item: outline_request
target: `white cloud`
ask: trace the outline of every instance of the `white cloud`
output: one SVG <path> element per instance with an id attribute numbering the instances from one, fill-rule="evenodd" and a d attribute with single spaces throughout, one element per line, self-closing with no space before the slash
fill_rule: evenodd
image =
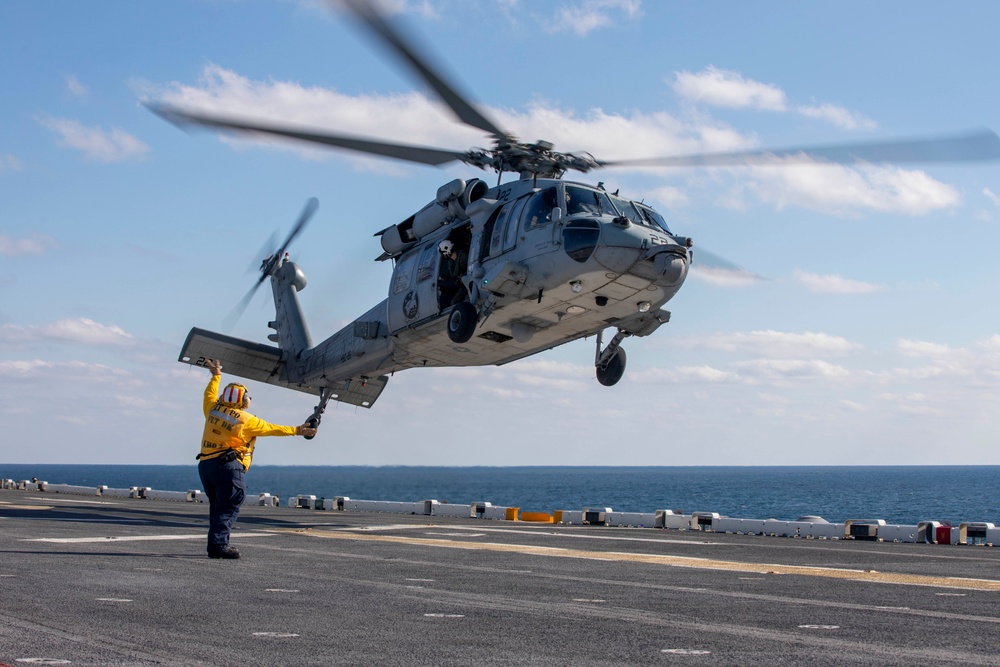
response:
<path id="1" fill-rule="evenodd" d="M 987 339 L 981 342 L 979 346 L 988 352 L 994 354 L 1000 354 L 1000 334 L 994 334 Z"/>
<path id="2" fill-rule="evenodd" d="M 813 332 L 795 333 L 770 330 L 756 331 L 710 334 L 675 340 L 676 345 L 688 348 L 712 349 L 730 352 L 747 352 L 774 357 L 799 357 L 817 355 L 837 355 L 862 350 L 861 344 L 853 343 L 842 337 L 823 333 Z"/>
<path id="3" fill-rule="evenodd" d="M 984 187 L 982 193 L 993 202 L 994 205 L 1000 207 L 1000 197 L 989 189 Z"/>
<path id="4" fill-rule="evenodd" d="M 48 325 L 29 326 L 8 324 L 0 325 L 0 341 L 15 344 L 27 343 L 39 340 L 53 340 L 94 345 L 131 345 L 134 341 L 133 336 L 116 325 L 105 325 L 86 318 L 77 318 L 73 319 L 63 319 Z"/>
<path id="5" fill-rule="evenodd" d="M 759 200 L 779 207 L 798 206 L 831 214 L 850 215 L 862 210 L 920 215 L 957 206 L 962 202 L 957 190 L 930 177 L 926 172 L 891 166 L 880 166 L 865 164 L 855 167 L 816 163 L 800 164 L 793 158 L 773 157 L 767 165 L 748 166 L 742 187 L 756 196 Z"/>
<path id="6" fill-rule="evenodd" d="M 76 120 L 47 117 L 40 117 L 37 121 L 58 135 L 60 145 L 80 150 L 89 160 L 105 163 L 129 161 L 143 158 L 149 152 L 149 147 L 134 136 L 119 128 L 106 129 L 95 127 L 88 127 Z"/>
<path id="7" fill-rule="evenodd" d="M 761 381 L 814 380 L 818 379 L 831 380 L 841 380 L 850 378 L 853 373 L 844 367 L 821 360 L 781 359 L 756 359 L 736 363 L 734 366 L 746 381 L 755 384 Z"/>
<path id="8" fill-rule="evenodd" d="M 877 128 L 875 121 L 855 112 L 850 111 L 842 107 L 827 103 L 816 105 L 804 105 L 796 107 L 796 111 L 802 115 L 827 121 L 838 127 L 848 130 L 872 130 Z"/>
<path id="9" fill-rule="evenodd" d="M 775 111 L 784 111 L 786 107 L 785 93 L 777 86 L 747 79 L 737 72 L 710 66 L 698 73 L 686 71 L 676 72 L 673 87 L 676 92 L 689 101 L 727 108 L 751 108 Z"/>
<path id="10" fill-rule="evenodd" d="M 559 391 L 567 391 L 580 392 L 591 386 L 591 382 L 595 372 L 593 367 L 576 364 L 535 358 L 537 359 L 523 360 L 508 368 L 514 371 L 515 386 L 523 387 L 537 387 Z M 501 375 L 507 375 L 501 372 L 494 381 L 499 380 Z M 505 382 L 509 384 L 509 379 Z"/>
<path id="11" fill-rule="evenodd" d="M 934 400 L 925 394 L 917 392 L 909 393 L 886 393 L 877 395 L 875 398 L 892 406 L 898 411 L 904 414 L 915 415 L 938 416 L 947 414 L 947 412 L 938 407 L 929 404 Z"/>
<path id="12" fill-rule="evenodd" d="M 45 252 L 56 245 L 55 240 L 50 236 L 38 234 L 28 237 L 19 239 L 0 233 L 0 256 L 5 256 L 9 257 L 39 255 Z"/>
<path id="13" fill-rule="evenodd" d="M 737 380 L 737 376 L 732 373 L 718 369 L 708 365 L 700 366 L 685 366 L 665 368 L 650 368 L 637 371 L 628 375 L 631 380 L 638 383 L 666 383 L 677 384 L 708 383 L 712 384 Z"/>
<path id="14" fill-rule="evenodd" d="M 38 359 L 28 360 L 0 361 L 0 377 L 22 380 L 27 379 L 43 384 L 82 380 L 103 381 L 112 380 L 119 381 L 128 374 L 124 371 L 103 365 L 81 361 L 53 362 Z"/>
<path id="15" fill-rule="evenodd" d="M 17 157 L 13 155 L 0 155 L 0 174 L 7 172 L 21 171 L 24 166 L 22 161 Z"/>
<path id="16" fill-rule="evenodd" d="M 623 15 L 630 19 L 641 16 L 641 2 L 637 0 L 584 0 L 576 4 L 561 7 L 555 16 L 545 27 L 546 31 L 554 33 L 559 32 L 570 31 L 582 37 L 599 28 L 605 27 L 619 22 L 620 18 L 612 14 Z"/>
<path id="17" fill-rule="evenodd" d="M 69 92 L 76 97 L 86 97 L 89 93 L 88 88 L 84 85 L 73 75 L 66 75 L 65 78 L 66 85 Z"/>
<path id="18" fill-rule="evenodd" d="M 417 92 L 398 95 L 348 95 L 327 88 L 303 86 L 294 82 L 253 80 L 211 63 L 205 67 L 196 87 L 175 82 L 162 90 L 147 89 L 142 93 L 164 103 L 186 109 L 263 121 L 278 119 L 284 124 L 321 130 L 326 127 L 340 134 L 375 137 L 391 142 L 461 149 L 487 142 L 481 131 L 457 123 L 449 109 Z M 665 112 L 651 113 L 610 114 L 594 108 L 581 115 L 538 102 L 521 112 L 504 109 L 484 109 L 503 127 L 514 129 L 518 135 L 551 140 L 559 150 L 586 150 L 604 159 L 615 160 L 703 152 L 735 151 L 755 147 L 755 141 L 724 124 L 709 120 L 683 121 Z M 260 139 L 271 146 L 293 147 L 301 152 L 304 144 Z M 331 155 L 333 151 L 310 148 L 307 155 Z M 633 141 L 636 136 L 643 136 L 643 142 Z"/>
<path id="19" fill-rule="evenodd" d="M 900 339 L 897 343 L 897 348 L 900 353 L 906 356 L 917 357 L 953 357 L 957 352 L 957 350 L 949 346 L 941 344 L 923 341 L 917 341 L 905 339 Z"/>
<path id="20" fill-rule="evenodd" d="M 704 118 L 694 122 L 682 120 L 666 112 L 619 114 L 609 114 L 600 109 L 592 109 L 579 116 L 572 111 L 534 103 L 524 114 L 500 109 L 492 111 L 502 126 L 513 128 L 522 136 L 545 137 L 555 142 L 558 148 L 565 150 L 585 150 L 603 159 L 634 159 L 705 152 L 721 152 L 748 149 L 756 146 L 755 139 L 743 135 L 727 125 Z M 642 137 L 642 142 L 635 141 L 635 137 Z"/>
<path id="21" fill-rule="evenodd" d="M 793 110 L 800 115 L 825 121 L 845 130 L 871 130 L 877 128 L 877 123 L 861 114 L 830 103 L 817 103 L 790 107 L 784 91 L 778 86 L 749 79 L 736 71 L 720 69 L 714 66 L 710 66 L 698 73 L 686 71 L 676 72 L 672 88 L 687 101 L 716 107 L 741 109 L 748 108 L 776 112 L 786 112 Z"/>
<path id="22" fill-rule="evenodd" d="M 653 190 L 649 193 L 648 198 L 659 204 L 660 207 L 669 209 L 680 208 L 689 204 L 690 200 L 686 193 L 676 187 L 670 186 L 661 186 Z"/>
<path id="23" fill-rule="evenodd" d="M 796 280 L 803 285 L 810 291 L 816 293 L 839 294 L 859 294 L 876 292 L 882 290 L 882 286 L 876 284 L 845 278 L 837 274 L 829 274 L 823 275 L 797 270 L 794 275 Z"/>

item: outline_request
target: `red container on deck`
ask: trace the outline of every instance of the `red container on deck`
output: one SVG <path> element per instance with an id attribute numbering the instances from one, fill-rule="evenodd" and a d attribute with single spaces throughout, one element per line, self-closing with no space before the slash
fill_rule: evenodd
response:
<path id="1" fill-rule="evenodd" d="M 951 526 L 936 526 L 936 533 L 935 537 L 938 544 L 951 544 L 950 540 L 951 538 Z"/>

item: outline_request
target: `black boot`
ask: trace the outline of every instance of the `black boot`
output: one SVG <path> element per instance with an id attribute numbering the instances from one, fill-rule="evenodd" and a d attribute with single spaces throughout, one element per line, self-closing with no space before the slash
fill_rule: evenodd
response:
<path id="1" fill-rule="evenodd" d="M 240 553 L 237 549 L 230 547 L 221 548 L 217 547 L 208 549 L 208 557 L 215 559 L 240 559 Z"/>

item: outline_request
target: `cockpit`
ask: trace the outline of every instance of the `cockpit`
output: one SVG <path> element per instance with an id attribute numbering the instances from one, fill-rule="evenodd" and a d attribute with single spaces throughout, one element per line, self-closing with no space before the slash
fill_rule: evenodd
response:
<path id="1" fill-rule="evenodd" d="M 609 193 L 576 185 L 565 184 L 564 193 L 566 216 L 592 216 L 609 215 L 615 217 L 624 216 L 634 224 L 655 229 L 671 235 L 670 231 L 662 216 L 650 207 L 640 203 L 630 201 Z"/>
<path id="2" fill-rule="evenodd" d="M 514 249 L 522 235 L 530 235 L 557 220 L 564 220 L 564 226 L 561 233 L 563 249 L 570 257 L 579 262 L 586 262 L 593 253 L 600 239 L 602 226 L 614 219 L 625 219 L 635 226 L 670 235 L 669 228 L 661 215 L 645 204 L 628 200 L 599 188 L 593 188 L 578 184 L 556 183 L 522 196 L 498 209 L 486 223 L 480 257 L 497 257 Z"/>

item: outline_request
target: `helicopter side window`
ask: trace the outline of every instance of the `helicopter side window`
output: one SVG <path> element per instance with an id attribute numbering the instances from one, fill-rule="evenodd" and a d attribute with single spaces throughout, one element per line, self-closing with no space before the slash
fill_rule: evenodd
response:
<path id="1" fill-rule="evenodd" d="M 494 247 L 499 248 L 500 244 L 500 231 L 502 228 L 502 224 L 497 224 L 505 207 L 498 207 L 491 215 L 484 227 L 479 255 L 480 258 L 488 257 L 494 254 Z M 493 241 L 495 235 L 496 242 Z"/>
<path id="2" fill-rule="evenodd" d="M 565 191 L 566 208 L 567 216 L 580 214 L 591 215 L 599 215 L 603 214 L 616 215 L 614 209 L 605 193 L 576 186 L 566 186 Z"/>
<path id="3" fill-rule="evenodd" d="M 438 259 L 439 253 L 435 244 L 431 244 L 425 248 L 421 256 L 417 271 L 417 282 L 420 283 L 425 281 L 432 276 L 435 263 Z"/>
<path id="4" fill-rule="evenodd" d="M 613 197 L 612 200 L 621 215 L 625 216 L 634 224 L 644 226 L 653 226 L 639 212 L 631 202 L 620 198 Z"/>
<path id="5" fill-rule="evenodd" d="M 417 252 L 411 252 L 402 258 L 397 264 L 394 274 L 392 286 L 392 294 L 398 294 L 409 288 L 411 281 L 411 275 L 413 266 L 417 256 Z"/>
<path id="6" fill-rule="evenodd" d="M 557 196 L 555 187 L 551 187 L 540 191 L 530 198 L 526 206 L 524 216 L 524 230 L 529 231 L 535 229 L 544 225 L 551 221 L 551 215 L 552 211 L 557 205 Z"/>
<path id="7" fill-rule="evenodd" d="M 510 215 L 513 204 L 507 204 L 500 209 L 500 214 L 493 226 L 492 226 L 489 243 L 489 256 L 496 256 L 501 253 L 503 245 L 503 238 L 504 226 Z"/>
<path id="8" fill-rule="evenodd" d="M 657 227 L 668 234 L 672 234 L 663 217 L 657 212 L 649 207 L 636 204 L 639 210 L 650 223 L 652 226 Z"/>
<path id="9" fill-rule="evenodd" d="M 511 250 L 516 244 L 518 232 L 518 223 L 521 213 L 525 207 L 527 197 L 522 197 L 512 205 L 510 214 L 504 231 L 503 252 Z"/>

